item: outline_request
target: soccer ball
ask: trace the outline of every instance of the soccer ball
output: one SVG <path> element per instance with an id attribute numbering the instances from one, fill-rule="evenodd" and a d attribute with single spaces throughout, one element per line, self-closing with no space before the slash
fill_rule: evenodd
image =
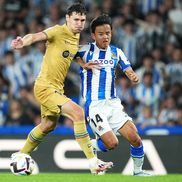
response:
<path id="1" fill-rule="evenodd" d="M 35 163 L 33 159 L 28 154 L 20 153 L 19 152 L 17 153 L 12 154 L 11 158 L 10 167 L 11 171 L 13 174 L 21 176 L 24 175 L 24 176 L 32 174 L 32 173 L 34 169 Z"/>

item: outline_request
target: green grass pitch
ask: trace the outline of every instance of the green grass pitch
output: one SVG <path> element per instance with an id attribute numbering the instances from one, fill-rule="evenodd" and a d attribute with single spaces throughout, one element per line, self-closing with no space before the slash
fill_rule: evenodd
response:
<path id="1" fill-rule="evenodd" d="M 0 173 L 0 182 L 182 182 L 182 174 L 173 174 L 161 176 L 142 177 L 132 176 L 126 176 L 119 174 L 108 174 L 100 176 L 98 176 L 84 173 L 41 173 L 37 175 L 27 176 L 16 176 L 10 173 Z"/>

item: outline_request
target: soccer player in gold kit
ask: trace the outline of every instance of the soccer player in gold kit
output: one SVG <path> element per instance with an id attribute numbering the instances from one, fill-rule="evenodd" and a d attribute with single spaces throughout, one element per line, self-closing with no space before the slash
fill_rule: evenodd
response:
<path id="1" fill-rule="evenodd" d="M 80 33 L 84 28 L 85 23 L 86 19 L 86 12 L 85 8 L 82 4 L 76 3 L 67 9 L 66 18 L 66 23 L 62 25 L 56 25 L 38 33 L 25 35 L 23 38 L 19 37 L 13 40 L 11 44 L 12 48 L 16 49 L 20 49 L 24 47 L 32 44 L 39 41 L 47 40 L 47 46 L 40 72 L 38 77 L 35 82 L 34 89 L 34 93 L 37 100 L 41 106 L 41 123 L 37 126 L 30 132 L 28 136 L 25 144 L 19 153 L 24 153 L 29 154 L 35 149 L 48 133 L 53 130 L 56 126 L 58 118 L 61 115 L 65 116 L 72 120 L 74 124 L 74 131 L 75 137 L 80 146 L 85 154 L 88 160 L 91 173 L 97 173 L 105 170 L 113 165 L 112 162 L 104 162 L 100 160 L 95 157 L 88 133 L 87 134 L 86 126 L 84 118 L 84 113 L 82 108 L 70 99 L 64 95 L 64 89 L 63 91 L 65 77 L 66 77 L 69 67 L 74 57 L 78 50 L 79 41 Z M 90 65 L 83 65 L 84 68 L 89 68 Z M 17 153 L 12 154 L 16 155 Z"/>

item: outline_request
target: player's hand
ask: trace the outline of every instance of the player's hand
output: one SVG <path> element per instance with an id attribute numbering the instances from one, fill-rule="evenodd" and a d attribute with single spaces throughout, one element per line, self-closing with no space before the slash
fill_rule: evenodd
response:
<path id="1" fill-rule="evenodd" d="M 22 37 L 17 37 L 16 39 L 12 40 L 11 45 L 12 48 L 15 49 L 21 49 L 23 46 L 23 42 Z"/>
<path id="2" fill-rule="evenodd" d="M 132 82 L 132 83 L 137 84 L 139 83 L 139 79 L 138 75 L 134 74 L 132 74 L 130 78 Z"/>
<path id="3" fill-rule="evenodd" d="M 92 70 L 95 69 L 101 69 L 101 67 L 99 63 L 97 62 L 90 61 L 88 62 L 83 65 L 83 69 L 87 70 L 92 69 Z"/>

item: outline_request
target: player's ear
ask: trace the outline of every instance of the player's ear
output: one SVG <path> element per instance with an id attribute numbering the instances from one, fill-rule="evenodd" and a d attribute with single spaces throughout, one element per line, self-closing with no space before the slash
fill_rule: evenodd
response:
<path id="1" fill-rule="evenodd" d="M 69 20 L 69 16 L 70 15 L 66 14 L 66 22 L 70 21 Z"/>
<path id="2" fill-rule="evenodd" d="M 95 34 L 93 33 L 91 33 L 91 36 L 94 41 L 95 39 Z"/>
<path id="3" fill-rule="evenodd" d="M 111 31 L 111 38 L 113 35 L 113 31 Z"/>

